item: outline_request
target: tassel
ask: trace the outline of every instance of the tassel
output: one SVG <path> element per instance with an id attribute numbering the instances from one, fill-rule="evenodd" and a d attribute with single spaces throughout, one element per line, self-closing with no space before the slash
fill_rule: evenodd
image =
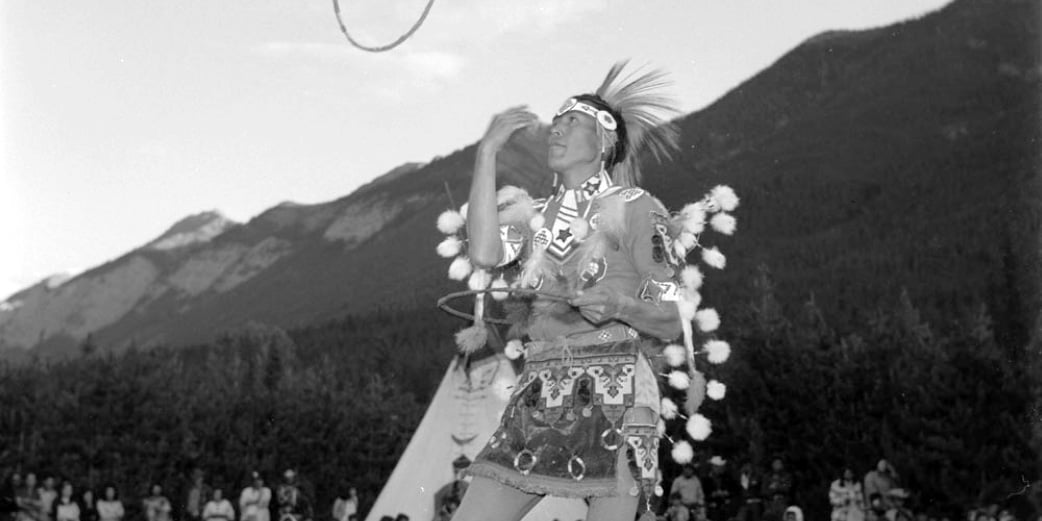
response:
<path id="1" fill-rule="evenodd" d="M 674 388 L 679 390 L 683 390 L 688 388 L 690 384 L 690 378 L 688 374 L 680 371 L 672 371 L 668 376 L 669 385 Z"/>
<path id="2" fill-rule="evenodd" d="M 686 205 L 681 212 L 679 220 L 682 229 L 687 232 L 696 236 L 701 233 L 704 229 L 706 209 L 703 203 L 699 202 Z"/>
<path id="3" fill-rule="evenodd" d="M 462 241 L 455 236 L 449 236 L 438 244 L 436 250 L 438 255 L 444 258 L 451 258 L 456 256 L 461 252 L 462 246 Z"/>
<path id="4" fill-rule="evenodd" d="M 689 417 L 695 415 L 703 402 L 704 402 L 706 390 L 706 380 L 700 371 L 691 371 L 691 384 L 687 390 L 684 406 Z"/>
<path id="5" fill-rule="evenodd" d="M 515 360 L 521 357 L 524 353 L 524 347 L 522 342 L 517 339 L 513 339 L 508 342 L 504 348 L 504 352 L 507 358 L 511 360 Z"/>
<path id="6" fill-rule="evenodd" d="M 462 256 L 456 258 L 450 265 L 448 272 L 450 279 L 461 281 L 467 278 L 473 270 L 473 267 L 467 258 Z"/>
<path id="7" fill-rule="evenodd" d="M 727 235 L 732 235 L 736 229 L 736 221 L 734 217 L 726 213 L 719 213 L 714 215 L 710 222 L 711 227 L 718 232 Z"/>
<path id="8" fill-rule="evenodd" d="M 721 210 L 728 212 L 732 211 L 739 205 L 739 199 L 733 189 L 725 185 L 718 185 L 711 190 L 710 195 L 712 199 Z"/>
<path id="9" fill-rule="evenodd" d="M 670 398 L 666 397 L 661 399 L 661 416 L 666 420 L 671 420 L 675 419 L 679 411 L 679 409 L 675 402 L 673 402 Z"/>
<path id="10" fill-rule="evenodd" d="M 682 270 L 681 277 L 684 287 L 690 292 L 697 292 L 701 287 L 704 281 L 704 277 L 701 271 L 697 266 L 689 265 Z"/>
<path id="11" fill-rule="evenodd" d="M 455 234 L 465 223 L 465 219 L 462 214 L 453 210 L 446 210 L 437 218 L 437 228 L 443 233 L 447 235 Z"/>
<path id="12" fill-rule="evenodd" d="M 666 359 L 669 366 L 672 367 L 678 367 L 684 364 L 687 360 L 687 353 L 684 347 L 674 344 L 664 347 L 663 354 Z"/>
<path id="13" fill-rule="evenodd" d="M 471 326 L 456 333 L 455 337 L 456 343 L 460 351 L 465 354 L 470 354 L 480 349 L 486 345 L 488 337 L 488 333 L 484 321 L 480 321 Z"/>
<path id="14" fill-rule="evenodd" d="M 710 266 L 717 269 L 724 269 L 726 265 L 726 258 L 715 246 L 710 248 L 704 248 L 702 251 L 702 258 L 705 263 Z"/>
<path id="15" fill-rule="evenodd" d="M 704 349 L 707 354 L 707 358 L 710 363 L 717 364 L 722 363 L 728 359 L 730 352 L 730 346 L 726 341 L 718 340 L 710 340 L 704 344 Z"/>
<path id="16" fill-rule="evenodd" d="M 712 308 L 707 308 L 696 311 L 695 320 L 698 324 L 701 331 L 706 332 L 711 332 L 717 330 L 720 324 L 720 318 L 717 312 Z"/>
<path id="17" fill-rule="evenodd" d="M 682 245 L 685 249 L 689 251 L 695 248 L 698 244 L 697 237 L 692 233 L 685 231 L 678 235 L 676 242 Z"/>

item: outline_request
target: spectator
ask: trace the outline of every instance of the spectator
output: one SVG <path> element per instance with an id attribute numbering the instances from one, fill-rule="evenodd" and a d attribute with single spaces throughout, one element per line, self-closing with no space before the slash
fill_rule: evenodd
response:
<path id="1" fill-rule="evenodd" d="M 205 505 L 212 496 L 212 491 L 209 486 L 205 483 L 205 473 L 201 468 L 196 468 L 192 471 L 191 484 L 187 493 L 184 507 L 184 511 L 187 518 L 186 521 L 201 521 L 203 514 L 203 510 Z"/>
<path id="2" fill-rule="evenodd" d="M 235 512 L 232 505 L 223 495 L 223 490 L 219 487 L 213 487 L 211 494 L 211 500 L 206 503 L 203 509 L 203 521 L 235 521 Z"/>
<path id="3" fill-rule="evenodd" d="M 670 495 L 677 494 L 681 495 L 681 500 L 684 506 L 690 510 L 692 521 L 699 521 L 704 519 L 705 498 L 701 482 L 695 474 L 693 465 L 685 465 L 682 470 L 682 475 L 674 479 L 670 489 Z"/>
<path id="4" fill-rule="evenodd" d="M 55 477 L 48 475 L 44 479 L 38 493 L 40 505 L 39 508 L 40 514 L 38 518 L 42 520 L 53 520 L 54 505 L 59 493 L 56 488 Z"/>
<path id="5" fill-rule="evenodd" d="M 93 490 L 87 489 L 82 493 L 80 506 L 81 512 L 80 517 L 81 521 L 99 521 L 99 516 Z"/>
<path id="6" fill-rule="evenodd" d="M 704 490 L 707 506 L 707 518 L 712 521 L 727 521 L 733 518 L 735 513 L 734 504 L 734 499 L 738 494 L 738 486 L 728 469 L 726 460 L 718 455 L 712 457 L 709 462 L 711 466 L 710 473 L 705 482 Z"/>
<path id="7" fill-rule="evenodd" d="M 803 521 L 803 515 L 802 510 L 799 506 L 791 505 L 785 509 L 783 517 L 783 521 Z"/>
<path id="8" fill-rule="evenodd" d="M 105 486 L 102 499 L 97 502 L 96 506 L 99 518 L 99 521 L 122 521 L 125 515 L 124 507 L 119 498 L 118 492 L 114 485 L 110 484 Z"/>
<path id="9" fill-rule="evenodd" d="M 270 505 L 272 494 L 270 488 L 266 487 L 263 478 L 257 471 L 252 473 L 252 483 L 241 491 L 239 501 L 241 521 L 270 521 Z"/>
<path id="10" fill-rule="evenodd" d="M 145 515 L 146 521 L 171 521 L 171 515 L 172 507 L 170 501 L 163 494 L 163 490 L 161 484 L 155 483 L 150 487 L 150 495 L 143 500 L 142 504 Z"/>
<path id="11" fill-rule="evenodd" d="M 67 480 L 62 483 L 58 498 L 55 505 L 55 516 L 56 521 L 81 521 L 81 509 L 75 498 L 73 485 Z"/>
<path id="12" fill-rule="evenodd" d="M 738 491 L 741 501 L 737 517 L 738 521 L 761 521 L 764 507 L 763 502 L 761 478 L 758 471 L 755 470 L 752 464 L 747 462 L 743 464 L 739 476 L 738 484 L 739 488 Z"/>
<path id="13" fill-rule="evenodd" d="M 887 510 L 893 507 L 889 493 L 890 490 L 898 486 L 897 474 L 892 465 L 885 459 L 881 459 L 877 464 L 876 468 L 866 474 L 864 478 L 864 482 L 863 493 L 870 498 L 873 494 L 879 494 Z"/>
<path id="14" fill-rule="evenodd" d="M 691 521 L 691 510 L 684 504 L 683 499 L 680 493 L 672 493 L 670 496 L 670 500 L 669 507 L 665 514 L 665 521 Z"/>
<path id="15" fill-rule="evenodd" d="M 278 521 L 310 521 L 311 517 L 311 509 L 309 499 L 303 492 L 297 481 L 297 473 L 292 469 L 287 469 L 284 473 L 284 481 L 277 487 L 277 496 L 279 513 L 279 517 Z"/>
<path id="16" fill-rule="evenodd" d="M 873 493 L 869 498 L 869 503 L 868 508 L 866 511 L 866 521 L 885 521 L 887 509 L 886 504 L 879 493 Z"/>
<path id="17" fill-rule="evenodd" d="M 359 501 L 356 488 L 343 484 L 340 488 L 341 494 L 338 495 L 334 502 L 332 511 L 333 521 L 347 521 L 350 516 L 357 513 L 359 505 Z M 460 503 L 457 499 L 456 506 Z"/>
<path id="18" fill-rule="evenodd" d="M 789 505 L 793 488 L 793 481 L 791 476 L 785 468 L 781 458 L 775 458 L 771 465 L 771 471 L 766 477 L 764 483 L 764 495 L 767 501 L 764 518 L 769 521 L 781 521 L 787 505 Z"/>
<path id="19" fill-rule="evenodd" d="M 901 488 L 894 488 L 889 491 L 890 503 L 890 507 L 885 514 L 888 521 L 914 521 L 915 517 L 911 511 L 904 505 L 909 496 L 908 492 Z"/>
<path id="20" fill-rule="evenodd" d="M 17 499 L 17 493 L 22 484 L 21 475 L 16 472 L 12 472 L 4 481 L 2 489 L 0 492 L 0 520 L 5 521 L 14 521 L 19 511 Z"/>
<path id="21" fill-rule="evenodd" d="M 832 507 L 831 521 L 863 521 L 865 517 L 863 496 L 860 483 L 856 480 L 852 469 L 846 468 L 841 477 L 832 482 L 829 492 L 829 500 Z"/>
<path id="22" fill-rule="evenodd" d="M 20 521 L 41 521 L 41 503 L 39 499 L 39 491 L 37 487 L 37 479 L 35 474 L 30 472 L 26 474 L 23 484 L 16 496 L 16 502 L 19 510 L 17 518 Z"/>

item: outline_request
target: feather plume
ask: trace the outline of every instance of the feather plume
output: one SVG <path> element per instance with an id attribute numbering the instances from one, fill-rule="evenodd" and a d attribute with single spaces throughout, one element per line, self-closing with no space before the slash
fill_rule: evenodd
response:
<path id="1" fill-rule="evenodd" d="M 501 276 L 493 280 L 491 284 L 491 288 L 496 289 L 501 289 L 506 290 L 510 288 L 504 277 L 501 274 Z M 509 295 L 509 291 L 500 291 L 502 292 L 493 291 L 491 294 L 493 299 L 499 301 L 505 300 Z"/>
<path id="2" fill-rule="evenodd" d="M 436 249 L 438 255 L 444 258 L 450 258 L 454 257 L 460 253 L 462 248 L 462 242 L 457 236 L 449 236 L 439 243 Z"/>
<path id="3" fill-rule="evenodd" d="M 527 260 L 525 260 L 520 279 L 521 287 L 526 288 L 531 288 L 536 286 L 543 275 L 544 267 L 546 260 L 546 255 L 545 248 L 533 248 Z"/>
<path id="4" fill-rule="evenodd" d="M 706 216 L 706 209 L 704 203 L 700 202 L 685 205 L 678 218 L 679 223 L 682 229 L 686 232 L 696 236 L 704 231 L 705 220 Z"/>
<path id="5" fill-rule="evenodd" d="M 712 433 L 712 428 L 710 420 L 701 414 L 693 414 L 688 420 L 685 427 L 687 432 L 691 438 L 697 441 L 705 440 Z"/>
<path id="6" fill-rule="evenodd" d="M 622 75 L 628 62 L 622 60 L 612 66 L 596 93 L 605 102 L 622 117 L 626 132 L 625 157 L 612 168 L 612 177 L 617 185 L 632 186 L 639 184 L 641 177 L 639 166 L 639 153 L 647 149 L 657 161 L 668 160 L 674 151 L 678 150 L 678 128 L 669 120 L 679 114 L 675 100 L 662 91 L 670 85 L 663 71 L 654 70 L 642 73 L 638 70 Z"/>
<path id="7" fill-rule="evenodd" d="M 675 254 L 678 259 L 686 259 L 688 249 L 679 241 L 674 241 L 673 246 L 673 250 Z"/>
<path id="8" fill-rule="evenodd" d="M 706 308 L 697 311 L 695 315 L 695 321 L 698 325 L 700 330 L 704 332 L 711 332 L 717 330 L 720 324 L 720 317 L 714 308 Z"/>
<path id="9" fill-rule="evenodd" d="M 702 258 L 705 263 L 710 266 L 717 269 L 724 269 L 726 265 L 726 257 L 715 247 L 705 248 L 702 251 Z"/>
<path id="10" fill-rule="evenodd" d="M 704 281 L 704 277 L 701 271 L 697 266 L 689 265 L 682 270 L 681 279 L 685 288 L 690 292 L 697 292 L 701 287 Z"/>
<path id="11" fill-rule="evenodd" d="M 698 244 L 697 236 L 692 233 L 687 231 L 682 231 L 678 236 L 676 242 L 681 245 L 687 250 L 689 251 L 695 248 Z"/>
<path id="12" fill-rule="evenodd" d="M 671 456 L 674 461 L 679 464 L 686 464 L 692 461 L 694 454 L 692 446 L 685 440 L 681 440 L 674 444 L 671 452 Z"/>
<path id="13" fill-rule="evenodd" d="M 670 367 L 678 367 L 684 364 L 687 360 L 687 353 L 684 347 L 676 344 L 671 344 L 664 348 L 663 353 Z"/>
<path id="14" fill-rule="evenodd" d="M 716 380 L 710 380 L 706 386 L 706 393 L 708 397 L 714 400 L 719 400 L 723 399 L 726 393 L 726 385 Z"/>
<path id="15" fill-rule="evenodd" d="M 462 353 L 469 354 L 474 352 L 480 349 L 486 345 L 488 337 L 488 332 L 484 322 L 480 321 L 473 325 L 456 333 L 455 338 L 457 346 Z"/>
<path id="16" fill-rule="evenodd" d="M 698 371 L 691 371 L 691 384 L 687 390 L 684 404 L 685 410 L 689 417 L 696 414 L 704 400 L 706 391 L 706 381 L 704 375 Z"/>
<path id="17" fill-rule="evenodd" d="M 469 276 L 473 268 L 468 258 L 460 256 L 453 260 L 449 267 L 448 273 L 450 279 L 455 280 L 462 281 Z"/>
<path id="18" fill-rule="evenodd" d="M 707 358 L 710 363 L 717 364 L 723 363 L 728 359 L 731 350 L 730 346 L 726 341 L 713 339 L 706 342 L 703 347 L 707 355 Z"/>
<path id="19" fill-rule="evenodd" d="M 711 190 L 710 196 L 719 207 L 722 210 L 728 212 L 732 211 L 739 205 L 739 199 L 733 189 L 725 185 L 718 185 Z"/>
<path id="20" fill-rule="evenodd" d="M 670 398 L 666 397 L 661 399 L 661 410 L 660 414 L 664 419 L 669 420 L 675 419 L 679 411 L 678 406 Z"/>
<path id="21" fill-rule="evenodd" d="M 505 186 L 497 192 L 498 216 L 498 220 L 501 225 L 506 224 L 517 224 L 526 225 L 535 213 L 532 197 L 523 189 L 512 186 Z"/>
<path id="22" fill-rule="evenodd" d="M 437 228 L 443 233 L 447 235 L 455 234 L 465 223 L 465 219 L 462 214 L 453 210 L 446 210 L 440 214 L 437 220 Z"/>
<path id="23" fill-rule="evenodd" d="M 688 388 L 690 384 L 690 379 L 689 375 L 681 371 L 675 370 L 669 373 L 668 378 L 669 385 L 674 388 L 679 390 L 683 390 Z"/>
<path id="24" fill-rule="evenodd" d="M 736 219 L 730 214 L 721 212 L 713 216 L 710 221 L 710 224 L 714 230 L 725 235 L 732 235 L 736 229 Z"/>
<path id="25" fill-rule="evenodd" d="M 511 360 L 515 360 L 521 357 L 524 352 L 524 347 L 522 342 L 516 338 L 512 340 L 508 341 L 504 349 L 504 353 L 507 358 Z"/>

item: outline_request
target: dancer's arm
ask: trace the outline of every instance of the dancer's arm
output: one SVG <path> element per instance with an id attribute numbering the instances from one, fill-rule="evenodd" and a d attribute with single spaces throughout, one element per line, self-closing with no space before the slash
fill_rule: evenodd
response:
<path id="1" fill-rule="evenodd" d="M 468 203 L 467 222 L 467 230 L 469 241 L 469 256 L 472 263 L 478 267 L 488 268 L 498 264 L 502 255 L 496 195 L 496 156 L 514 132 L 536 122 L 536 116 L 523 106 L 518 106 L 507 110 L 495 116 L 478 147 Z"/>

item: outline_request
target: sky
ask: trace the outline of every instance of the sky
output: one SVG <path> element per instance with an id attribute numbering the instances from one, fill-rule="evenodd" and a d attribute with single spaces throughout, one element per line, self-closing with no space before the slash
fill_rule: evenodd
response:
<path id="1" fill-rule="evenodd" d="M 386 53 L 367 53 L 350 46 L 338 28 L 331 0 L 96 0 L 89 2 L 42 2 L 38 0 L 2 0 L 0 10 L 0 299 L 57 272 L 74 274 L 113 259 L 153 239 L 182 217 L 213 209 L 240 223 L 281 202 L 316 203 L 337 199 L 403 162 L 427 162 L 479 141 L 493 113 L 525 103 L 545 121 L 568 95 L 593 90 L 614 61 L 625 59 L 669 71 L 683 112 L 704 108 L 808 38 L 824 31 L 872 28 L 916 17 L 944 6 L 946 0 L 435 0 L 425 24 L 404 44 Z M 340 0 L 345 23 L 355 39 L 370 45 L 386 44 L 408 29 L 421 13 L 428 0 Z"/>

